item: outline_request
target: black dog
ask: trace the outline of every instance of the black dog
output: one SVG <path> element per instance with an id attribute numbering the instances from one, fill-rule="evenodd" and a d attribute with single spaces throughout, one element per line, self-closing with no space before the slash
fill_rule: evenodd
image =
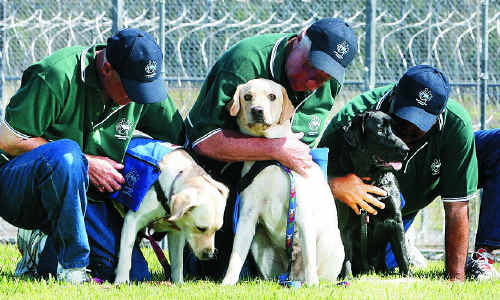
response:
<path id="1" fill-rule="evenodd" d="M 394 252 L 401 275 L 408 275 L 409 271 L 408 262 L 401 211 L 401 201 L 397 181 L 393 172 L 400 169 L 409 151 L 405 143 L 392 132 L 391 127 L 392 120 L 390 116 L 380 111 L 367 111 L 354 117 L 349 125 L 340 130 L 335 141 L 333 154 L 335 155 L 333 162 L 330 167 L 334 169 L 337 176 L 342 176 L 352 172 L 361 177 L 369 177 L 373 180 L 369 183 L 384 189 L 389 194 L 385 197 L 379 197 L 379 200 L 385 203 L 385 209 L 379 210 L 377 215 L 368 217 L 364 211 L 361 216 L 357 216 L 352 209 L 340 201 L 336 201 L 339 221 L 339 226 L 345 251 L 345 258 L 341 274 L 342 278 L 374 271 L 379 272 L 387 272 L 385 261 L 385 250 L 389 241 Z"/>

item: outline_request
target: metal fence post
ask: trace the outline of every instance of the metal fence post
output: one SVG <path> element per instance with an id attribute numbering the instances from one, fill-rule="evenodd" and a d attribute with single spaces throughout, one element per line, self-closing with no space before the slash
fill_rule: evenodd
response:
<path id="1" fill-rule="evenodd" d="M 162 78 L 165 78 L 166 70 L 166 66 L 165 59 L 166 61 L 165 54 L 165 0 L 160 0 L 159 3 L 159 37 L 160 47 L 164 55 L 163 54 L 162 68 L 161 73 L 162 71 Z"/>
<path id="2" fill-rule="evenodd" d="M 163 54 L 162 63 L 161 76 L 163 79 L 165 84 L 166 70 L 166 60 L 165 41 L 165 0 L 159 0 L 159 40 L 160 48 Z M 167 244 L 167 240 L 165 237 L 161 240 L 160 245 L 161 249 L 166 250 L 167 250 L 168 245 Z"/>
<path id="3" fill-rule="evenodd" d="M 123 4 L 123 0 L 113 0 L 112 5 L 112 34 L 114 34 L 123 28 L 123 11 L 124 13 Z"/>
<path id="4" fill-rule="evenodd" d="M 486 104 L 488 78 L 488 0 L 481 0 L 481 7 L 482 14 L 481 18 L 482 20 L 481 29 L 482 40 L 481 53 L 481 62 L 480 85 L 480 111 L 481 115 L 480 117 L 481 129 L 485 129 L 486 109 Z"/>
<path id="5" fill-rule="evenodd" d="M 376 0 L 366 0 L 366 23 L 365 46 L 365 90 L 373 89 L 375 87 L 376 57 Z"/>
<path id="6" fill-rule="evenodd" d="M 5 76 L 3 67 L 4 55 L 5 30 L 5 26 L 0 26 L 0 120 L 3 119 L 3 108 L 5 103 L 4 94 L 4 88 Z M 0 24 L 1 22 L 2 24 L 5 19 L 6 8 L 6 4 L 5 0 L 1 0 L 0 3 Z"/>

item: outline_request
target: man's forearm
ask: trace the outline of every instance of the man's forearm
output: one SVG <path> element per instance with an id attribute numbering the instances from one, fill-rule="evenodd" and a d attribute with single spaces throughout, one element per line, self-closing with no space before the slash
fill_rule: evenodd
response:
<path id="1" fill-rule="evenodd" d="M 257 137 L 250 137 L 231 130 L 223 130 L 200 143 L 196 146 L 196 150 L 203 155 L 217 160 L 231 162 L 236 161 L 259 160 L 271 160 L 276 159 L 273 154 L 280 143 L 284 143 L 278 139 L 269 139 Z"/>
<path id="2" fill-rule="evenodd" d="M 468 213 L 468 202 L 444 202 L 445 216 L 445 242 L 446 264 L 446 268 L 450 278 L 450 280 L 455 281 L 455 280 L 462 281 L 465 279 L 465 264 L 468 247 L 468 226 L 469 222 Z"/>
<path id="3" fill-rule="evenodd" d="M 285 166 L 295 171 L 304 176 L 307 176 L 307 169 L 311 168 L 314 164 L 310 152 L 309 146 L 300 141 L 302 134 L 297 134 L 281 138 L 270 138 L 250 137 L 234 131 L 228 130 L 224 130 L 212 136 L 200 143 L 195 147 L 199 154 L 218 160 L 230 162 L 235 161 L 248 161 L 271 160 L 276 160 Z"/>
<path id="4" fill-rule="evenodd" d="M 41 137 L 23 138 L 16 135 L 7 128 L 4 123 L 0 128 L 0 150 L 5 152 L 12 156 L 16 156 L 32 150 L 48 142 L 47 140 Z"/>

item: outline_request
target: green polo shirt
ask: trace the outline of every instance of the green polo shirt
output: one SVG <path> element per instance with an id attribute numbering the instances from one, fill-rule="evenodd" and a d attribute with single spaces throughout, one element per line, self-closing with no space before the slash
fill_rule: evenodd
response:
<path id="1" fill-rule="evenodd" d="M 206 78 L 196 101 L 185 121 L 188 138 L 193 147 L 210 136 L 224 129 L 238 130 L 236 118 L 230 116 L 225 106 L 232 99 L 238 85 L 253 79 L 260 78 L 270 79 L 284 86 L 291 101 L 296 109 L 292 121 L 292 131 L 297 132 L 304 132 L 303 142 L 311 146 L 322 131 L 329 113 L 333 106 L 334 100 L 341 88 L 341 84 L 333 79 L 326 83 L 321 87 L 312 92 L 295 93 L 289 86 L 285 72 L 286 45 L 288 40 L 296 35 L 290 34 L 266 34 L 252 37 L 242 40 L 223 54 L 213 67 Z"/>
<path id="2" fill-rule="evenodd" d="M 140 104 L 133 102 L 123 106 L 112 104 L 105 97 L 100 89 L 95 64 L 95 56 L 96 50 L 104 49 L 105 45 L 97 45 L 89 48 L 78 46 L 61 49 L 39 62 L 31 66 L 23 73 L 21 87 L 11 99 L 5 111 L 5 123 L 12 132 L 22 137 L 42 137 L 50 141 L 61 139 L 70 139 L 78 143 L 85 154 L 106 156 L 118 162 L 122 161 L 133 131 L 137 129 L 155 138 L 182 145 L 185 140 L 185 135 L 183 121 L 174 103 L 168 98 L 162 102 L 151 104 Z M 6 154 L 0 155 L 0 164 L 6 162 Z"/>
<path id="3" fill-rule="evenodd" d="M 436 125 L 431 128 L 424 140 L 415 146 L 404 163 L 402 169 L 396 173 L 401 192 L 405 199 L 406 203 L 403 209 L 403 216 L 415 213 L 426 206 L 439 195 L 444 202 L 467 201 L 473 198 L 477 191 L 477 178 L 478 174 L 473 131 L 469 115 L 461 105 L 450 99 L 447 104 L 446 110 Z M 354 115 L 367 110 L 376 110 L 388 111 L 388 105 L 385 95 L 391 91 L 394 85 L 389 85 L 371 90 L 352 99 L 335 115 L 322 136 L 320 146 L 330 147 L 330 161 L 335 159 L 335 150 L 334 139 L 341 127 L 347 124 Z M 336 170 L 329 170 L 329 175 L 334 176 Z"/>

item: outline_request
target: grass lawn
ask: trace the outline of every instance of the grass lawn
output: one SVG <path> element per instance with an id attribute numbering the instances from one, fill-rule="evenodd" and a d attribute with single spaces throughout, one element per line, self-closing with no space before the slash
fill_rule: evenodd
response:
<path id="1" fill-rule="evenodd" d="M 153 282 L 138 284 L 115 286 L 108 284 L 99 285 L 95 284 L 72 285 L 58 282 L 52 278 L 48 280 L 12 277 L 20 255 L 14 245 L 0 245 L 0 299 L 68 299 L 72 300 L 83 299 L 236 299 L 387 299 L 479 299 L 483 300 L 500 299 L 500 280 L 479 283 L 471 281 L 461 284 L 452 284 L 443 278 L 444 266 L 443 262 L 432 262 L 426 269 L 413 269 L 413 276 L 409 278 L 401 278 L 397 276 L 390 276 L 382 277 L 378 275 L 364 276 L 350 281 L 350 286 L 346 288 L 337 286 L 332 283 L 322 282 L 319 287 L 310 288 L 290 289 L 283 288 L 276 283 L 258 280 L 245 282 L 232 287 L 224 287 L 215 282 L 205 281 L 188 282 L 181 286 L 170 286 L 162 282 L 163 275 L 159 264 L 150 248 L 144 251 L 153 273 Z"/>

